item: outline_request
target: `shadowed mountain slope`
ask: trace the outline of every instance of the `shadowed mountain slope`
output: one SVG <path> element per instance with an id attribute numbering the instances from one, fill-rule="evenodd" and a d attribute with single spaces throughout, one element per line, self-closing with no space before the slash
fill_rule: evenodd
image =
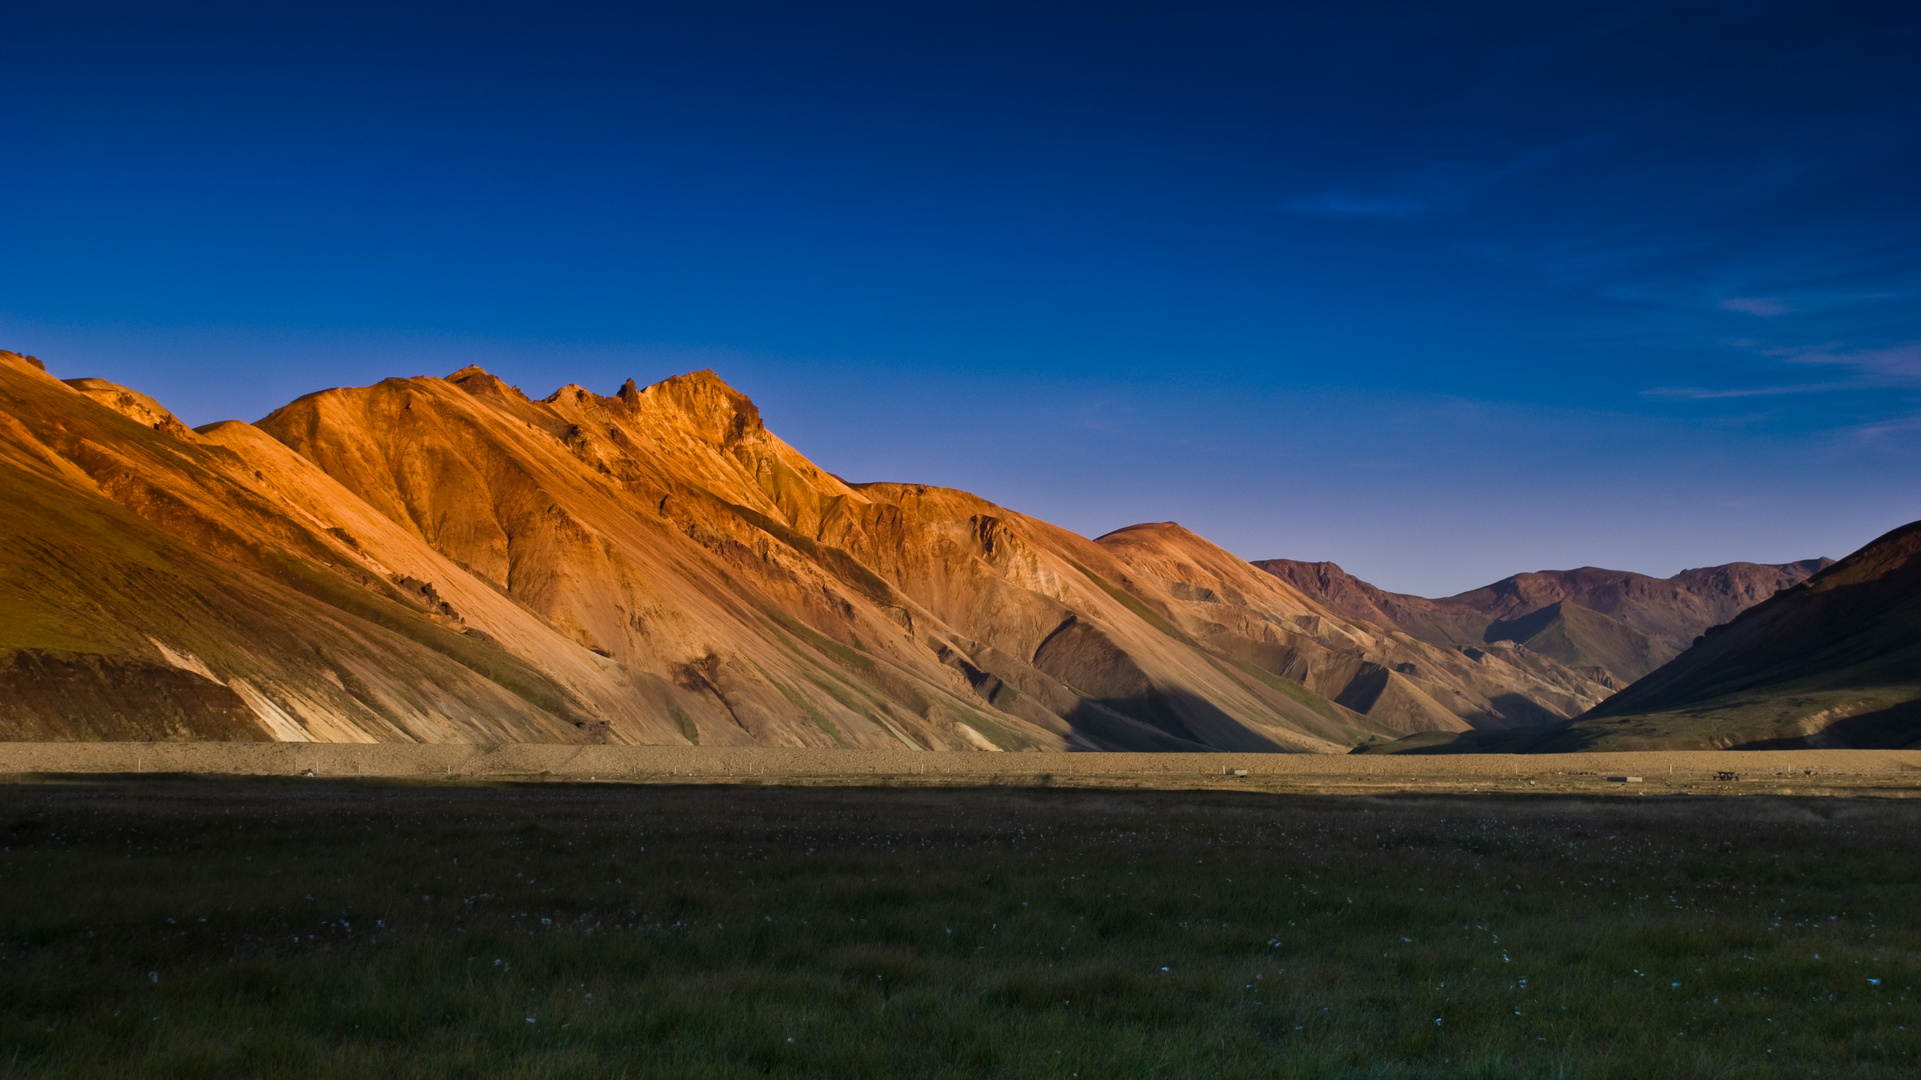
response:
<path id="1" fill-rule="evenodd" d="M 1921 748 L 1921 521 L 1886 534 L 1850 556 L 1710 630 L 1680 656 L 1577 719 L 1525 732 L 1424 737 L 1369 749 L 1389 753 L 1550 752 L 1585 750 L 1859 748 Z"/>
<path id="2" fill-rule="evenodd" d="M 1779 565 L 1740 563 L 1684 571 L 1668 579 L 1589 567 L 1521 574 L 1456 596 L 1434 599 L 1386 592 L 1350 575 L 1334 564 L 1274 559 L 1254 563 L 1344 615 L 1400 630 L 1424 640 L 1460 646 L 1511 640 L 1576 670 L 1613 680 L 1616 689 L 1642 677 L 1686 650 L 1699 634 L 1833 563 L 1824 558 Z"/>
<path id="3" fill-rule="evenodd" d="M 1341 618 L 1286 584 L 1172 522 L 1138 525 L 1113 532 L 1095 541 L 1129 567 L 1128 587 L 1156 597 L 1184 635 L 1249 668 L 1281 673 L 1400 731 L 1446 730 L 1454 717 L 1476 728 L 1510 728 L 1545 723 L 1576 713 L 1607 695 L 1607 688 L 1552 661 L 1508 647 L 1462 650 L 1425 642 L 1407 634 Z"/>
<path id="4" fill-rule="evenodd" d="M 1347 619 L 1176 526 L 1142 526 L 1093 541 L 958 491 L 907 484 L 851 484 L 821 470 L 766 430 L 752 402 L 706 371 L 602 396 L 571 385 L 537 402 L 478 368 L 306 395 L 254 425 L 226 422 L 189 431 L 149 397 L 97 380 L 59 381 L 17 354 L 0 354 L 0 491 L 9 509 L 0 539 L 0 729 L 10 738 L 240 738 L 459 741 L 513 740 L 1055 750 L 1078 748 L 1332 751 L 1401 734 L 1556 721 L 1593 705 L 1607 690 L 1515 649 L 1448 650 Z"/>
<path id="5" fill-rule="evenodd" d="M 1798 586 L 1785 591 L 1710 632 L 1680 657 L 1585 715 L 1568 728 L 1569 737 L 1615 748 L 1631 745 L 1738 747 L 1832 746 L 1874 748 L 1921 745 L 1921 521 L 1890 532 Z"/>

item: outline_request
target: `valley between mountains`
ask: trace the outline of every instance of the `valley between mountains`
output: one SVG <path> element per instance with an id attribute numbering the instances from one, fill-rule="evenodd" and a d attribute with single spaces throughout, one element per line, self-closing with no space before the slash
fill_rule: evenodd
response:
<path id="1" fill-rule="evenodd" d="M 537 401 L 479 368 L 308 394 L 258 422 L 186 427 L 156 400 L 99 379 L 58 380 L 32 358 L 0 351 L 0 739 L 24 740 L 224 739 L 341 742 L 556 742 L 1027 751 L 1210 750 L 1338 753 L 1406 738 L 1546 730 L 1570 722 L 1689 650 L 1695 637 L 1822 570 L 1828 561 L 1716 567 L 1663 580 L 1595 569 L 1524 575 L 1444 601 L 1384 593 L 1326 563 L 1246 562 L 1173 523 L 1139 524 L 1092 540 L 961 491 L 904 483 L 852 483 L 820 469 L 769 431 L 753 403 L 708 371 L 604 396 L 571 384 Z"/>

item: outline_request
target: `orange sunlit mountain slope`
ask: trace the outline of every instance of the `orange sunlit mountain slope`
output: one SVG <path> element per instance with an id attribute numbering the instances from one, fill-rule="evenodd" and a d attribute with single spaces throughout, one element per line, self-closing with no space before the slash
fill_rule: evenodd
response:
<path id="1" fill-rule="evenodd" d="M 163 738 L 680 743 L 1002 750 L 1215 749 L 1334 752 L 1415 732 L 1505 727 L 1578 715 L 1606 696 L 1607 686 L 1527 649 L 1459 650 L 1343 615 L 1174 524 L 1141 525 L 1091 540 L 960 491 L 907 484 L 851 484 L 820 469 L 768 431 L 753 403 L 707 371 L 602 396 L 573 385 L 535 401 L 480 369 L 309 394 L 253 425 L 229 421 L 189 430 L 151 398 L 97 379 L 57 380 L 33 359 L 0 352 L 0 728 L 8 738 Z"/>

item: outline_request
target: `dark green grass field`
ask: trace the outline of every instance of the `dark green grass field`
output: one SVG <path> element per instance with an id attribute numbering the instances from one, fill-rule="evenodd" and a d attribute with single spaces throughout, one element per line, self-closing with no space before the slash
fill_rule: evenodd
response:
<path id="1" fill-rule="evenodd" d="M 1225 793 L 421 784 L 160 779 L 0 784 L 0 1073 L 10 1076 L 582 1076 L 1064 1077 L 1491 1076 L 1594 1077 L 1913 1076 L 1921 1065 L 1921 803 L 1872 799 L 1296 797 Z"/>

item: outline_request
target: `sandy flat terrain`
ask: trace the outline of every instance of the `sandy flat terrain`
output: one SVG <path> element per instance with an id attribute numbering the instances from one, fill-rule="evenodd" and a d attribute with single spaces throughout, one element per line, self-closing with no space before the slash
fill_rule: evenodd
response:
<path id="1" fill-rule="evenodd" d="M 1351 756 L 1248 754 L 1009 754 L 816 749 L 432 744 L 192 743 L 0 743 L 0 775 L 19 779 L 50 774 L 193 773 L 202 774 L 581 782 L 967 786 L 982 785 L 1241 789 L 1341 793 L 1408 791 L 1588 791 L 1621 794 L 1921 794 L 1921 752 L 1836 750 L 1757 752 L 1664 752 L 1521 755 Z"/>

